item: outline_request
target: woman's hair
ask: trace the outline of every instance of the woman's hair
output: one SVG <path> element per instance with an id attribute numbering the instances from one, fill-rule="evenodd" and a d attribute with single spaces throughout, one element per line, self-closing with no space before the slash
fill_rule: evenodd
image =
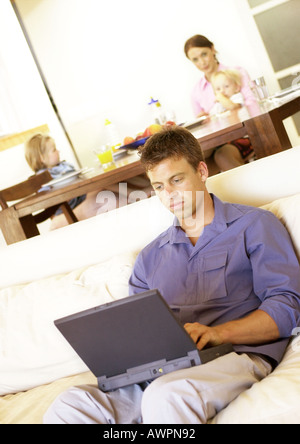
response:
<path id="1" fill-rule="evenodd" d="M 188 53 L 191 48 L 199 47 L 200 48 L 208 48 L 212 49 L 214 46 L 214 45 L 209 39 L 202 35 L 195 35 L 186 41 L 184 48 L 185 53 L 188 58 Z"/>
<path id="2" fill-rule="evenodd" d="M 242 80 L 241 76 L 239 72 L 235 70 L 229 70 L 229 69 L 227 70 L 219 71 L 214 74 L 213 75 L 211 79 L 212 82 L 212 84 L 214 80 L 221 75 L 224 75 L 235 83 L 240 87 L 242 86 Z"/>
<path id="3" fill-rule="evenodd" d="M 185 158 L 196 171 L 200 162 L 204 160 L 204 156 L 200 145 L 197 139 L 186 129 L 181 127 L 172 127 L 164 129 L 150 137 L 144 146 L 140 150 L 141 162 L 147 172 L 152 169 L 157 165 L 164 160 L 171 158 L 180 159 Z"/>
<path id="4" fill-rule="evenodd" d="M 54 140 L 48 135 L 43 134 L 39 133 L 33 136 L 26 142 L 25 147 L 25 157 L 27 162 L 32 170 L 36 172 L 45 167 L 45 166 L 41 159 L 43 155 L 45 155 L 47 149 L 46 145 L 49 140 Z"/>

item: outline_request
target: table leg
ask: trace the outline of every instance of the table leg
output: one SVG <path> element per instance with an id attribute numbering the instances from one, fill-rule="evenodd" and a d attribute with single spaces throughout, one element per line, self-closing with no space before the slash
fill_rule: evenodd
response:
<path id="1" fill-rule="evenodd" d="M 278 115 L 266 113 L 245 121 L 244 124 L 256 155 L 259 158 L 265 157 L 282 151 L 291 148 L 292 146 L 282 121 Z"/>
<path id="2" fill-rule="evenodd" d="M 63 212 L 68 222 L 68 224 L 70 224 L 78 222 L 78 220 L 76 216 L 75 215 L 67 202 L 66 202 L 61 205 L 61 207 Z"/>
<path id="3" fill-rule="evenodd" d="M 24 231 L 27 239 L 35 236 L 40 235 L 40 233 L 34 219 L 34 216 L 32 215 L 28 215 L 21 218 L 20 219 L 21 224 Z"/>
<path id="4" fill-rule="evenodd" d="M 13 206 L 0 212 L 0 228 L 3 234 L 5 240 L 8 245 L 21 241 L 26 240 L 27 238 L 19 218 L 18 219 L 17 213 Z"/>
<path id="5" fill-rule="evenodd" d="M 2 232 L 7 245 L 22 241 L 40 234 L 32 215 L 24 216 L 26 217 L 19 218 L 17 213 L 14 207 L 10 207 L 0 212 L 0 228 Z"/>

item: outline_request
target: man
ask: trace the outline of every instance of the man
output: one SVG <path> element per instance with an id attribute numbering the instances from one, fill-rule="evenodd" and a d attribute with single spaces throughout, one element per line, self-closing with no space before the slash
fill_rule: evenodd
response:
<path id="1" fill-rule="evenodd" d="M 208 171 L 198 142 L 187 130 L 178 127 L 161 132 L 151 137 L 141 152 L 141 159 L 156 193 L 162 202 L 176 216 L 174 224 L 143 250 L 137 259 L 130 281 L 131 295 L 157 287 L 200 349 L 208 345 L 233 344 L 235 352 L 203 365 L 179 371 L 160 377 L 145 388 L 135 385 L 106 395 L 97 389 L 89 387 L 73 389 L 60 397 L 45 417 L 46 422 L 123 423 L 135 422 L 173 424 L 206 423 L 241 393 L 268 375 L 281 359 L 292 331 L 300 322 L 300 268 L 288 234 L 277 218 L 268 212 L 255 208 L 221 202 L 217 197 L 209 194 L 205 185 L 208 177 Z"/>

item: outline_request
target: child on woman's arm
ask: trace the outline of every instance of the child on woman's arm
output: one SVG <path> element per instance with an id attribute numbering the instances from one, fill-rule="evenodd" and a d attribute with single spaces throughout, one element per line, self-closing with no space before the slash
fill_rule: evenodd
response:
<path id="1" fill-rule="evenodd" d="M 216 103 L 211 111 L 210 115 L 218 114 L 230 110 L 230 111 L 241 108 L 244 104 L 244 98 L 241 92 L 242 81 L 239 72 L 231 70 L 224 71 L 219 71 L 213 75 L 212 79 L 212 83 L 215 93 L 216 99 Z"/>

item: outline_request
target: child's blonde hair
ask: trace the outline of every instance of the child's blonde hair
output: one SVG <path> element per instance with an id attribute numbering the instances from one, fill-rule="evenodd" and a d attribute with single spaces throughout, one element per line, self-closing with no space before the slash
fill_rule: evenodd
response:
<path id="1" fill-rule="evenodd" d="M 49 135 L 38 133 L 31 137 L 25 144 L 25 157 L 27 162 L 32 170 L 36 172 L 45 167 L 44 163 L 42 161 L 42 156 L 44 156 L 47 149 L 46 145 L 49 140 L 55 141 Z"/>
<path id="2" fill-rule="evenodd" d="M 242 86 L 242 81 L 241 76 L 239 72 L 235 70 L 228 70 L 219 71 L 212 75 L 212 82 L 213 84 L 214 80 L 221 75 L 224 75 L 235 83 L 241 88 Z"/>

